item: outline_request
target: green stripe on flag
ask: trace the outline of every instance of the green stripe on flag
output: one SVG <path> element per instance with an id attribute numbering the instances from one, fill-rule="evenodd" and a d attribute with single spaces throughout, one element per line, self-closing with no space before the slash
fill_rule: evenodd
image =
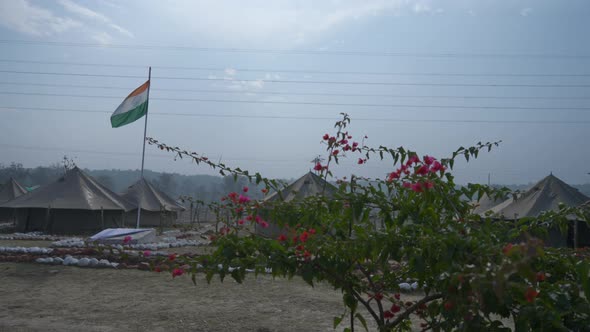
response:
<path id="1" fill-rule="evenodd" d="M 134 108 L 129 111 L 111 116 L 111 123 L 113 128 L 115 128 L 123 126 L 133 122 L 139 119 L 144 116 L 147 112 L 147 105 L 148 105 L 147 101 Z"/>

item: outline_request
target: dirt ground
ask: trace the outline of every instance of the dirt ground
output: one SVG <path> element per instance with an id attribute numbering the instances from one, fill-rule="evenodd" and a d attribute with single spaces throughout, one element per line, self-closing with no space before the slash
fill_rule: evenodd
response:
<path id="1" fill-rule="evenodd" d="M 0 331 L 245 331 L 334 331 L 332 327 L 333 317 L 343 312 L 341 293 L 324 284 L 311 288 L 300 279 L 285 280 L 262 276 L 248 278 L 242 286 L 229 279 L 222 283 L 216 279 L 208 285 L 203 277 L 197 279 L 197 286 L 193 286 L 189 277 L 183 276 L 173 279 L 170 275 L 134 270 L 96 269 L 19 263 L 0 263 Z M 408 300 L 416 299 L 411 296 L 406 296 Z"/>

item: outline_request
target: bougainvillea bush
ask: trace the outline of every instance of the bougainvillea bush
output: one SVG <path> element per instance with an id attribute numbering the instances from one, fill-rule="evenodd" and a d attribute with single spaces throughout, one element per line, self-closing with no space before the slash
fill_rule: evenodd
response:
<path id="1" fill-rule="evenodd" d="M 367 327 L 367 320 L 373 320 L 379 331 L 408 330 L 418 322 L 422 330 L 447 331 L 509 331 L 508 322 L 518 331 L 584 331 L 590 326 L 590 263 L 584 250 L 545 247 L 543 238 L 553 226 L 566 230 L 572 216 L 581 221 L 587 218 L 582 210 L 567 207 L 515 222 L 473 215 L 473 202 L 485 194 L 491 197 L 504 197 L 507 191 L 474 184 L 457 186 L 451 171 L 457 158 L 469 160 L 495 147 L 499 143 L 486 143 L 456 150 L 449 158 L 438 158 L 409 151 L 403 148 L 370 147 L 349 133 L 350 118 L 344 113 L 343 118 L 335 124 L 335 134 L 318 135 L 326 148 L 327 162 L 315 165 L 314 170 L 324 179 L 337 183 L 337 190 L 329 195 L 320 195 L 289 203 L 250 199 L 247 186 L 240 192 L 232 192 L 221 198 L 220 205 L 231 217 L 212 238 L 217 249 L 210 255 L 190 258 L 175 256 L 155 264 L 154 269 L 160 271 L 164 265 L 175 276 L 190 274 L 194 283 L 197 274 L 203 273 L 209 281 L 216 275 L 223 279 L 229 276 L 240 282 L 250 273 L 270 273 L 275 277 L 300 277 L 308 283 L 327 282 L 343 294 L 343 315 L 334 318 L 334 327 L 347 323 L 347 330 L 354 330 L 355 325 Z M 215 168 L 223 175 L 244 176 L 256 184 L 265 183 L 264 194 L 283 189 L 279 183 L 248 171 L 213 162 L 197 153 L 170 146 L 150 138 L 149 143 L 183 158 L 190 158 L 198 164 Z M 360 168 L 371 162 L 388 162 L 392 171 L 384 178 L 370 179 L 355 177 L 333 181 L 332 172 L 342 158 L 353 158 Z M 400 292 L 413 287 L 420 296 L 418 301 L 404 301 Z M 271 224 L 275 232 L 258 232 L 253 230 L 265 230 Z"/>

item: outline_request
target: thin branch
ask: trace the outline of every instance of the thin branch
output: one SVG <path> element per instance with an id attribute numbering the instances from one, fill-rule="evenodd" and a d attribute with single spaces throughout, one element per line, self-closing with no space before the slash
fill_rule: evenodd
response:
<path id="1" fill-rule="evenodd" d="M 418 308 L 424 304 L 426 303 L 443 297 L 443 294 L 439 293 L 437 294 L 433 294 L 425 297 L 417 302 L 413 305 L 408 308 L 395 319 L 391 322 L 387 324 L 386 323 L 386 327 L 393 327 L 401 323 L 403 320 L 408 318 L 410 314 L 412 314 Z"/>

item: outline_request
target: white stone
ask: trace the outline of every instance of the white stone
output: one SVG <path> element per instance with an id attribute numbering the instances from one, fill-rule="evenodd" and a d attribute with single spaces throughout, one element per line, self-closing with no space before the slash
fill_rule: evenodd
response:
<path id="1" fill-rule="evenodd" d="M 99 262 L 96 258 L 93 258 L 89 259 L 89 266 L 94 267 L 98 265 L 99 263 Z"/>
<path id="2" fill-rule="evenodd" d="M 83 267 L 89 266 L 89 262 L 90 260 L 88 258 L 84 257 L 85 258 L 81 258 L 78 262 L 78 266 Z"/>

